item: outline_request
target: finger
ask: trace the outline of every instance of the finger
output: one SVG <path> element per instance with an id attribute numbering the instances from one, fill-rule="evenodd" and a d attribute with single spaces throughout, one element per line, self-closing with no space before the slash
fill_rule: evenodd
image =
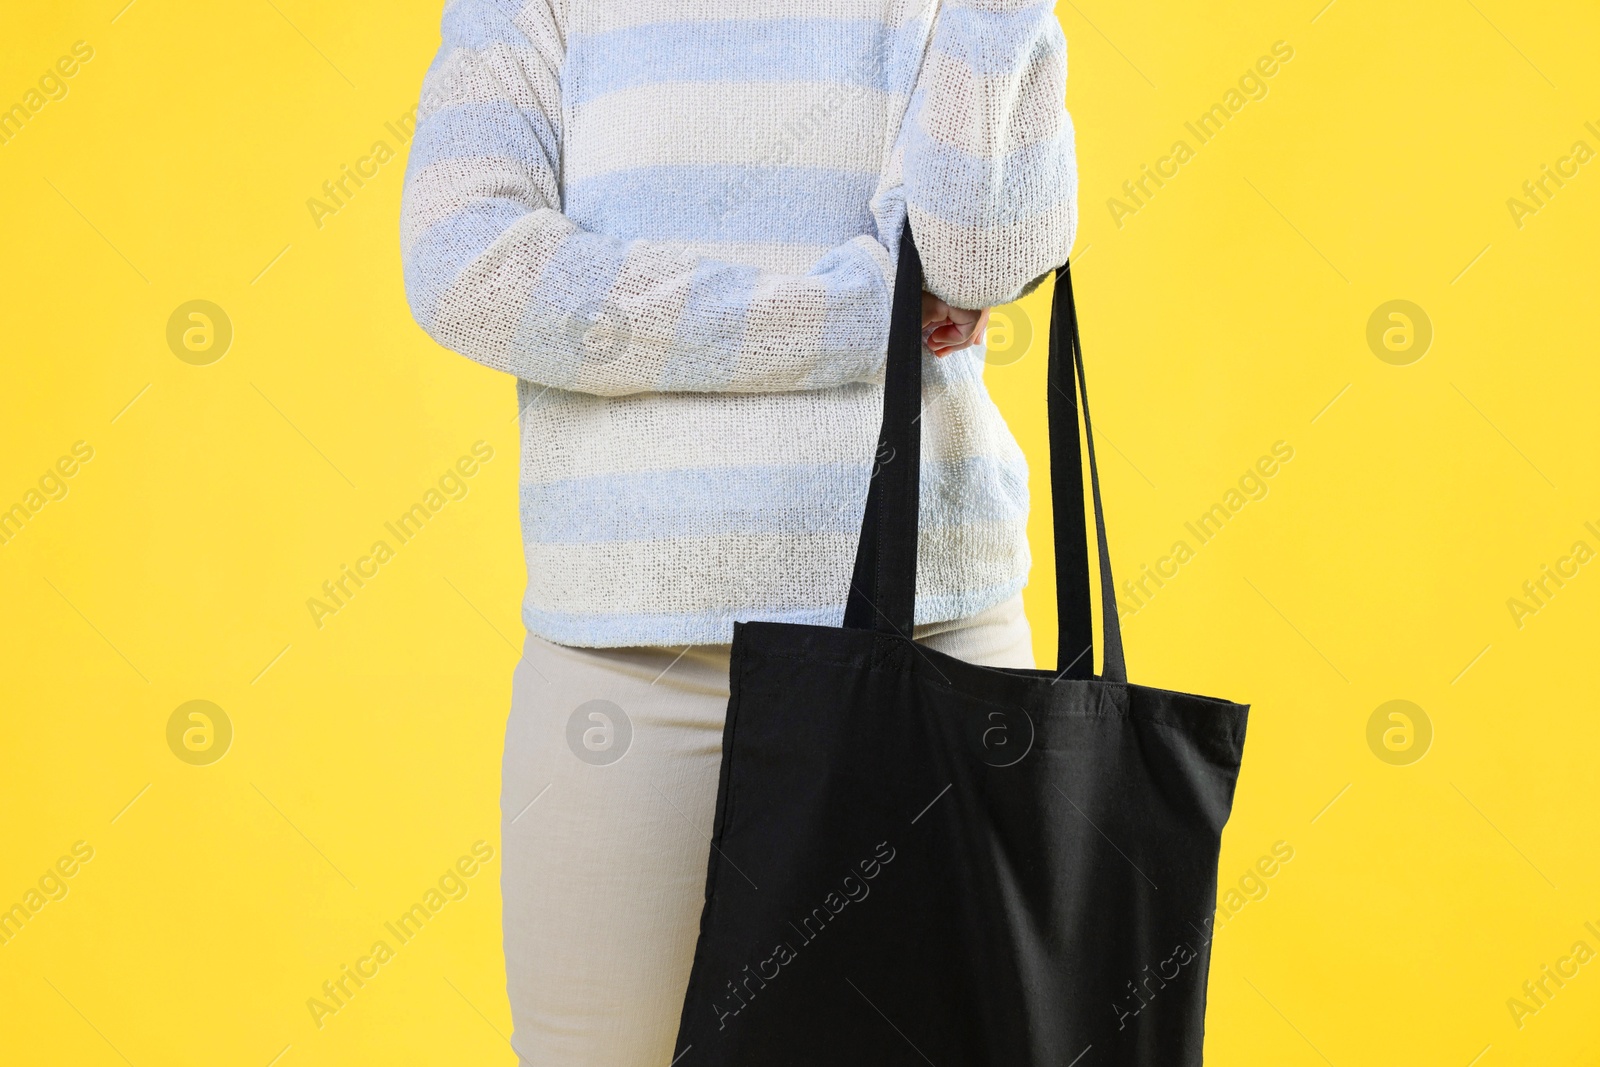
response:
<path id="1" fill-rule="evenodd" d="M 968 325 L 947 328 L 946 334 L 940 341 L 949 341 L 938 354 L 942 356 L 963 350 L 982 343 L 990 317 L 990 309 L 982 309 L 973 313 L 975 317 L 974 321 Z M 959 336 L 949 336 L 949 330 L 959 331 Z"/>
<path id="2" fill-rule="evenodd" d="M 922 294 L 922 308 L 921 321 L 924 328 L 936 323 L 950 320 L 953 309 L 944 301 L 925 290 Z"/>
<path id="3" fill-rule="evenodd" d="M 967 326 L 974 325 L 987 313 L 987 309 L 971 309 L 949 308 L 949 319 L 958 325 Z"/>

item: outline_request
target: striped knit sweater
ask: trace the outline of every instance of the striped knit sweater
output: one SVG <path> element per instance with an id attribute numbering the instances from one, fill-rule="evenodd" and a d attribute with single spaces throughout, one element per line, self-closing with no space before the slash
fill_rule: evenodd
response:
<path id="1" fill-rule="evenodd" d="M 521 413 L 521 515 L 529 577 L 523 615 L 529 631 L 560 644 L 607 646 L 728 642 L 735 619 L 837 624 L 841 621 L 876 443 L 895 253 L 909 211 L 930 291 L 961 308 L 1005 304 L 1065 258 L 1075 235 L 1076 181 L 1072 126 L 1064 108 L 1065 40 L 1049 3 L 1005 0 L 454 0 L 443 15 L 443 46 L 427 75 L 406 179 L 401 234 L 407 296 L 416 319 L 441 345 L 517 377 Z M 1004 601 L 1022 588 L 1028 571 L 1026 462 L 983 386 L 981 347 L 926 363 L 917 622 L 957 619 Z"/>

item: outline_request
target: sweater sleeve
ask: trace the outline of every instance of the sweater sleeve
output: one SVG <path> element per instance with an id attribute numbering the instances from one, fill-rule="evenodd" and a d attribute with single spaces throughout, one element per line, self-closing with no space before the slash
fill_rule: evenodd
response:
<path id="1" fill-rule="evenodd" d="M 904 177 L 909 214 L 922 256 L 927 289 L 956 307 L 983 308 L 1014 301 L 1038 278 L 1067 260 L 1075 236 L 1077 183 L 1073 128 L 1065 108 L 1066 42 L 1051 3 L 1034 0 L 943 0 L 913 96 L 904 139 Z"/>
<path id="2" fill-rule="evenodd" d="M 453 0 L 444 13 L 441 48 L 425 79 L 403 197 L 400 241 L 408 300 L 415 319 L 440 344 L 493 368 L 545 385 L 608 396 L 650 391 L 762 392 L 821 388 L 880 377 L 886 349 L 893 269 L 891 253 L 873 236 L 859 236 L 829 251 L 805 274 L 783 274 L 706 257 L 663 243 L 620 239 L 584 230 L 561 212 L 561 71 L 565 37 L 555 0 Z"/>

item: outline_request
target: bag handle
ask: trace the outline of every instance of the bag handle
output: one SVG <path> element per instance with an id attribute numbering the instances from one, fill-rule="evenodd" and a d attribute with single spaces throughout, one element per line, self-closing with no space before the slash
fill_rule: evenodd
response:
<path id="1" fill-rule="evenodd" d="M 914 618 L 920 476 L 922 344 L 921 333 L 922 265 L 907 222 L 902 234 L 886 364 L 882 429 L 862 525 L 844 626 L 910 637 Z M 1068 263 L 1057 269 L 1050 324 L 1047 403 L 1059 630 L 1057 668 L 1063 678 L 1094 678 L 1089 551 L 1078 412 L 1081 399 L 1101 582 L 1104 680 L 1125 684 L 1126 672 L 1102 504 L 1078 324 Z"/>

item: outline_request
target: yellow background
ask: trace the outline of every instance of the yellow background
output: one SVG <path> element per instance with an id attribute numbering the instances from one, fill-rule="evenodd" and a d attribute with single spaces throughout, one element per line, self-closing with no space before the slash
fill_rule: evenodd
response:
<path id="1" fill-rule="evenodd" d="M 18 100 L 79 39 L 95 54 L 0 152 L 1 508 L 16 502 L 79 440 L 95 454 L 0 552 L 2 907 L 18 900 L 78 840 L 95 854 L 0 953 L 0 1059 L 7 1063 L 248 1065 L 512 1063 L 499 943 L 498 857 L 320 1031 L 304 1005 L 478 839 L 497 846 L 499 746 L 521 626 L 513 383 L 435 347 L 408 319 L 395 236 L 404 153 L 318 229 L 305 203 L 411 108 L 437 39 L 438 0 L 336 5 L 297 0 L 8 3 L 0 14 L 0 107 Z M 1595 649 L 1600 566 L 1590 562 L 1519 628 L 1506 602 L 1600 523 L 1594 414 L 1600 398 L 1592 332 L 1600 163 L 1590 162 L 1519 229 L 1505 203 L 1600 122 L 1593 6 L 1500 0 L 1135 5 L 1063 2 L 1082 173 L 1079 283 L 1116 562 L 1126 578 L 1155 562 L 1280 439 L 1295 458 L 1124 625 L 1134 680 L 1252 703 L 1247 759 L 1220 864 L 1225 891 L 1281 840 L 1295 852 L 1219 933 L 1211 977 L 1208 1055 L 1214 1065 L 1592 1064 L 1600 1041 L 1600 962 L 1590 962 L 1519 1028 L 1505 1003 L 1600 925 Z M 320 631 L 304 604 L 480 438 L 496 457 Z M 1043 476 L 1040 346 L 988 372 L 995 393 Z M 232 350 L 208 367 L 181 363 L 165 343 L 168 315 L 192 298 L 216 302 L 234 323 Z M 182 763 L 166 745 L 168 716 L 191 699 L 214 700 L 234 724 L 232 750 L 210 767 Z M 1368 316 L 1393 298 L 1416 302 L 1435 328 L 1431 350 L 1406 367 L 1379 361 L 1365 341 Z M 1368 717 L 1393 698 L 1417 703 L 1434 728 L 1425 757 L 1397 767 L 1368 749 Z M 1183 130 L 1280 39 L 1295 55 L 1208 145 Z M 1182 137 L 1196 156 L 1119 228 L 1106 202 Z M 1040 650 L 1053 645 L 1048 559 L 1040 558 L 1029 595 Z"/>

